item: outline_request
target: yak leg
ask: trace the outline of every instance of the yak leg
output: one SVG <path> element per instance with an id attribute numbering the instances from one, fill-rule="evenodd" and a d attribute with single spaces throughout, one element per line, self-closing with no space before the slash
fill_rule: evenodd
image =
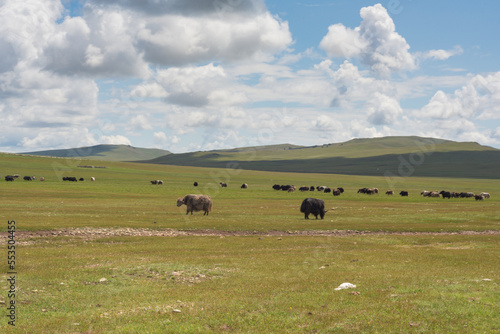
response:
<path id="1" fill-rule="evenodd" d="M 308 215 L 310 214 L 305 213 L 305 219 L 309 219 Z"/>

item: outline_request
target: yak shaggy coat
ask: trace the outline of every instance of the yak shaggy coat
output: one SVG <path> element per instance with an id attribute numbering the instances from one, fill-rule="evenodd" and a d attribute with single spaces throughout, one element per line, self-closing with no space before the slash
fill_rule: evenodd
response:
<path id="1" fill-rule="evenodd" d="M 311 198 L 307 198 L 305 199 L 304 199 L 301 205 L 300 212 L 304 213 L 305 219 L 309 219 L 309 214 L 313 214 L 318 220 L 318 215 L 323 219 L 325 215 L 325 206 L 324 201 L 320 199 Z"/>
<path id="2" fill-rule="evenodd" d="M 208 215 L 212 208 L 212 201 L 210 196 L 204 195 L 199 195 L 189 194 L 181 198 L 177 198 L 177 206 L 179 207 L 183 205 L 183 204 L 187 206 L 186 216 L 190 211 L 193 215 L 193 211 L 204 211 L 204 215 Z"/>

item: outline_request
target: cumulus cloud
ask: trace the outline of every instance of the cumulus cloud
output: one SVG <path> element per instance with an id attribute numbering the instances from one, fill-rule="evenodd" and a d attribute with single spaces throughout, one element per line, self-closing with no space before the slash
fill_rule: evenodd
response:
<path id="1" fill-rule="evenodd" d="M 105 135 L 100 138 L 99 142 L 103 144 L 116 145 L 132 145 L 130 140 L 126 137 L 122 135 Z"/>
<path id="2" fill-rule="evenodd" d="M 67 127 L 58 131 L 53 131 L 52 129 L 48 128 L 39 129 L 34 136 L 26 136 L 21 139 L 21 145 L 25 151 L 28 151 L 42 149 L 49 149 L 55 147 L 60 147 L 61 137 L 65 139 L 66 148 L 72 148 L 95 145 L 100 143 L 90 131 L 86 128 Z"/>
<path id="3" fill-rule="evenodd" d="M 145 0 L 141 1 L 131 0 L 92 0 L 92 3 L 104 5 L 116 5 L 136 11 L 142 12 L 152 16 L 161 15 L 172 13 L 178 14 L 186 16 L 227 15 L 241 13 L 254 13 L 263 11 L 265 8 L 263 0 L 235 0 L 225 1 L 217 0 L 213 1 L 201 0 Z"/>
<path id="4" fill-rule="evenodd" d="M 452 93 L 454 94 L 447 94 L 439 89 L 429 101 L 418 113 L 420 117 L 429 117 L 437 119 L 464 118 L 495 119 L 500 119 L 500 71 L 486 76 L 478 75 L 473 77 L 463 86 Z"/>
<path id="5" fill-rule="evenodd" d="M 243 16 L 232 19 L 222 20 L 216 17 L 203 17 L 167 16 L 149 20 L 143 23 L 137 34 L 137 45 L 144 53 L 144 58 L 150 62 L 163 65 L 176 66 L 188 63 L 192 64 L 216 59 L 222 61 L 227 60 L 231 61 L 251 58 L 264 59 L 275 53 L 285 50 L 292 42 L 287 22 L 283 22 L 272 16 L 267 11 L 257 16 Z"/>
<path id="6" fill-rule="evenodd" d="M 436 50 L 432 50 L 422 53 L 418 53 L 417 52 L 416 57 L 424 60 L 426 59 L 445 60 L 453 56 L 462 54 L 463 50 L 460 46 L 456 46 L 454 49 L 450 50 L 446 50 L 440 49 Z"/>
<path id="7" fill-rule="evenodd" d="M 357 58 L 364 64 L 370 67 L 373 72 L 382 77 L 389 77 L 391 73 L 412 70 L 416 68 L 414 57 L 409 52 L 410 47 L 404 38 L 396 32 L 395 25 L 392 19 L 382 5 L 376 3 L 376 5 L 362 8 L 360 12 L 362 20 L 360 26 L 353 29 L 348 28 L 341 24 L 336 24 L 329 27 L 328 33 L 320 43 L 320 47 L 326 51 L 330 57 Z"/>
<path id="8" fill-rule="evenodd" d="M 454 138 L 460 136 L 500 142 L 500 129 L 484 131 L 478 124 L 488 120 L 497 120 L 500 113 L 500 72 L 473 76 L 422 76 L 392 80 L 391 74 L 412 70 L 430 60 L 446 60 L 463 52 L 461 47 L 412 53 L 407 42 L 397 31 L 393 21 L 381 5 L 362 8 L 360 25 L 352 29 L 339 23 L 330 26 L 320 45 L 330 58 L 325 60 L 311 48 L 298 53 L 291 49 L 294 42 L 287 22 L 270 13 L 263 0 L 206 1 L 202 0 L 85 0 L 80 17 L 71 17 L 59 0 L 5 0 L 0 2 L 0 111 L 4 123 L 0 127 L 0 147 L 18 151 L 109 143 L 131 145 L 129 136 L 143 136 L 161 147 L 175 147 L 177 151 L 241 146 L 251 143 L 258 145 L 288 142 L 310 145 L 347 140 L 351 138 L 414 133 Z M 401 109 L 406 98 L 412 104 L 425 97 L 428 102 L 409 111 Z M 337 63 L 334 58 L 346 58 Z"/>
<path id="9" fill-rule="evenodd" d="M 287 23 L 270 14 L 262 0 L 224 2 L 200 1 L 167 1 L 89 0 L 84 3 L 81 17 L 64 17 L 67 12 L 60 1 L 44 0 L 6 0 L 0 3 L 0 110 L 4 119 L 9 121 L 10 130 L 2 128 L 1 146 L 5 143 L 45 147 L 53 142 L 47 135 L 39 136 L 29 129 L 51 128 L 56 139 L 59 132 L 60 138 L 72 128 L 86 124 L 101 124 L 102 110 L 108 108 L 109 102 L 98 101 L 99 88 L 96 79 L 119 80 L 123 78 L 141 78 L 146 81 L 137 85 L 130 96 L 143 102 L 149 99 L 162 99 L 168 105 L 226 107 L 241 105 L 248 101 L 245 91 L 239 88 L 237 83 L 228 77 L 222 66 L 198 64 L 215 61 L 254 60 L 265 61 L 272 60 L 274 55 L 287 49 L 293 41 Z M 138 108 L 128 106 L 120 124 L 128 129 L 151 130 L 152 126 Z M 129 139 L 109 135 L 101 138 L 126 144 Z M 220 118 L 210 115 L 207 121 L 218 124 L 225 124 Z M 180 66 L 154 70 L 156 65 L 175 65 Z M 62 142 L 58 146 L 68 145 Z"/>
<path id="10" fill-rule="evenodd" d="M 178 105 L 195 107 L 212 106 L 221 106 L 238 105 L 247 102 L 248 99 L 243 91 L 239 90 L 237 85 L 228 78 L 224 69 L 212 63 L 204 66 L 174 67 L 157 71 L 154 76 L 149 82 L 141 84 L 133 89 L 132 94 L 138 97 L 163 97 L 166 102 Z"/>
<path id="11" fill-rule="evenodd" d="M 326 115 L 319 115 L 312 123 L 315 130 L 322 131 L 330 132 L 337 131 L 342 129 L 342 124 L 330 116 Z"/>
<path id="12" fill-rule="evenodd" d="M 373 94 L 373 95 L 368 103 L 368 119 L 371 124 L 376 125 L 389 125 L 395 122 L 398 117 L 402 113 L 402 109 L 397 100 L 393 98 L 383 94 L 377 93 Z"/>

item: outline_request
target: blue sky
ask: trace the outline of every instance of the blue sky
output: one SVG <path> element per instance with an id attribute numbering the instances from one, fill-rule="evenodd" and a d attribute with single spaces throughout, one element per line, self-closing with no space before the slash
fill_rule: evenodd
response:
<path id="1" fill-rule="evenodd" d="M 500 37 L 500 1 L 486 0 L 473 2 L 414 0 L 362 1 L 156 0 L 139 1 L 125 0 L 29 0 L 25 1 L 5 0 L 0 5 L 0 113 L 5 122 L 0 125 L 0 152 L 18 152 L 108 144 L 125 144 L 140 147 L 154 147 L 181 152 L 284 143 L 315 145 L 364 138 L 397 135 L 414 135 L 480 143 L 500 148 Z"/>

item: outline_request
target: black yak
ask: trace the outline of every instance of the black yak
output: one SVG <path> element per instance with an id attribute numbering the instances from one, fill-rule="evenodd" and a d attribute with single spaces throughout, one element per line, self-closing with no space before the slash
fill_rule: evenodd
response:
<path id="1" fill-rule="evenodd" d="M 300 212 L 304 213 L 304 215 L 305 219 L 309 219 L 309 214 L 313 214 L 318 220 L 318 214 L 323 220 L 326 212 L 324 202 L 322 199 L 308 198 L 307 198 L 303 200 L 303 201 L 300 208 Z"/>
<path id="2" fill-rule="evenodd" d="M 447 191 L 444 191 L 444 190 L 439 193 L 439 195 L 440 193 L 443 199 L 446 198 L 451 199 L 452 195 L 451 192 Z"/>

